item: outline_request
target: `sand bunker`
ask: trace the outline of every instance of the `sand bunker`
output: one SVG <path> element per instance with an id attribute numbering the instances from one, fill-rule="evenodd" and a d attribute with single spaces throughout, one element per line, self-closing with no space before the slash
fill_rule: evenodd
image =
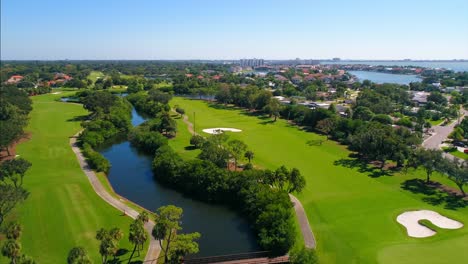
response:
<path id="1" fill-rule="evenodd" d="M 217 134 L 221 133 L 225 131 L 234 132 L 240 132 L 243 130 L 232 128 L 211 128 L 207 129 L 203 129 L 202 131 L 206 133 L 213 134 Z"/>
<path id="2" fill-rule="evenodd" d="M 436 212 L 428 210 L 420 210 L 416 211 L 411 211 L 405 212 L 401 214 L 397 217 L 397 221 L 404 226 L 407 230 L 408 236 L 420 238 L 434 236 L 436 232 L 418 223 L 418 221 L 423 219 L 428 220 L 434 225 L 440 228 L 449 229 L 456 229 L 460 228 L 464 225 L 459 222 L 443 216 Z"/>
<path id="3" fill-rule="evenodd" d="M 52 92 L 54 93 L 50 93 L 53 94 L 60 94 L 62 92 Z"/>

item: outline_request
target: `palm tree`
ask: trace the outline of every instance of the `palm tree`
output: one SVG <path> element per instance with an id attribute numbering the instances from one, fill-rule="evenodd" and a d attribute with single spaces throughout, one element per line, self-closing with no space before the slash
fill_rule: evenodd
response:
<path id="1" fill-rule="evenodd" d="M 85 249 L 81 247 L 75 247 L 70 250 L 68 255 L 67 262 L 69 264 L 91 264 L 91 262 L 87 253 Z"/>
<path id="2" fill-rule="evenodd" d="M 137 220 L 142 220 L 140 221 L 144 223 L 143 224 L 147 223 L 149 220 L 149 214 L 145 211 L 144 211 L 138 215 Z"/>
<path id="3" fill-rule="evenodd" d="M 19 242 L 15 240 L 9 238 L 2 248 L 2 255 L 6 257 L 10 258 L 12 264 L 16 264 L 19 257 L 20 257 L 21 251 L 21 246 Z"/>
<path id="4" fill-rule="evenodd" d="M 115 254 L 117 253 L 119 240 L 123 237 L 123 232 L 118 228 L 114 228 L 110 230 L 109 231 L 102 228 L 96 232 L 96 239 L 100 241 L 101 241 L 101 243 L 99 247 L 99 251 L 102 257 L 102 263 L 107 263 L 107 258 L 112 255 L 115 259 Z"/>
<path id="5" fill-rule="evenodd" d="M 146 241 L 148 237 L 148 236 L 144 228 L 144 225 L 142 221 L 138 219 L 136 219 L 131 223 L 129 233 L 129 240 L 133 245 L 134 243 L 134 248 L 128 262 L 129 264 L 137 248 L 139 249 Z M 138 256 L 140 255 L 139 250 L 138 251 Z"/>
<path id="6" fill-rule="evenodd" d="M 254 152 L 249 150 L 245 152 L 244 157 L 248 159 L 249 163 L 251 163 L 251 161 L 254 157 Z"/>
<path id="7" fill-rule="evenodd" d="M 7 238 L 10 239 L 17 240 L 20 236 L 22 231 L 22 227 L 21 226 L 18 222 L 13 222 L 15 223 L 11 223 L 7 228 L 6 233 Z"/>

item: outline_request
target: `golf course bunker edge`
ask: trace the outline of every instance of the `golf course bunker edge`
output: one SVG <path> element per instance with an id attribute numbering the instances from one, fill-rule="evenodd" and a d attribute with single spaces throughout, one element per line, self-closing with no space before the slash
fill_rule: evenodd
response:
<path id="1" fill-rule="evenodd" d="M 203 129 L 202 131 L 209 134 L 217 134 L 221 133 L 225 131 L 234 132 L 242 132 L 242 130 L 234 128 L 209 128 L 207 129 Z"/>
<path id="2" fill-rule="evenodd" d="M 419 223 L 420 220 L 428 220 L 434 225 L 440 228 L 449 229 L 458 229 L 464 226 L 462 223 L 444 216 L 434 211 L 428 210 L 419 210 L 415 211 L 408 211 L 401 214 L 397 216 L 397 222 L 404 226 L 407 230 L 408 236 L 418 238 L 430 237 L 436 234 L 435 231 Z"/>

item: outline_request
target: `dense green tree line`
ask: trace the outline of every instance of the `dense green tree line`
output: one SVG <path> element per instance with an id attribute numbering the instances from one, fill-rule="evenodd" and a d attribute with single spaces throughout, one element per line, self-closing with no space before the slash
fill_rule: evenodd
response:
<path id="1" fill-rule="evenodd" d="M 7 217 L 18 204 L 26 200 L 30 193 L 23 187 L 23 180 L 26 173 L 32 164 L 28 161 L 22 158 L 14 157 L 10 157 L 10 146 L 24 136 L 24 129 L 28 122 L 28 115 L 32 109 L 32 102 L 25 91 L 12 86 L 1 86 L 0 91 L 0 149 L 6 151 L 7 157 L 0 157 L 5 160 L 0 160 L 0 232 L 4 233 L 7 239 L 3 244 L 1 251 L 2 255 L 10 259 L 10 263 L 27 264 L 35 263 L 32 259 L 21 252 L 21 245 L 19 239 L 22 229 L 19 223 L 10 223 L 6 226 L 3 225 Z"/>
<path id="2" fill-rule="evenodd" d="M 154 175 L 160 181 L 201 200 L 226 204 L 238 209 L 245 214 L 258 236 L 258 241 L 261 247 L 277 254 L 286 253 L 294 243 L 294 230 L 292 206 L 288 195 L 289 191 L 301 191 L 305 184 L 303 178 L 297 170 L 289 171 L 283 167 L 274 172 L 267 170 L 230 171 L 220 167 L 208 160 L 196 160 L 185 161 L 167 145 L 157 149 L 153 164 Z"/>
<path id="3" fill-rule="evenodd" d="M 17 88 L 9 86 L 1 86 L 0 89 L 0 149 L 6 151 L 9 156 L 10 152 L 9 146 L 19 139 L 24 136 L 24 128 L 27 124 L 28 119 L 28 115 L 32 109 L 32 103 L 27 93 Z"/>
<path id="4" fill-rule="evenodd" d="M 132 129 L 128 136 L 131 143 L 139 149 L 149 154 L 154 154 L 157 149 L 163 146 L 167 145 L 168 139 L 164 136 L 158 131 L 159 120 L 155 119 L 150 119 L 152 120 L 147 121 L 139 126 Z"/>
<path id="5" fill-rule="evenodd" d="M 157 89 L 153 89 L 146 93 L 137 93 L 131 94 L 127 96 L 127 100 L 132 103 L 132 104 L 139 112 L 144 114 L 150 117 L 155 117 L 159 114 L 164 111 L 169 113 L 170 109 L 168 103 L 172 97 L 169 93 L 163 92 Z"/>
<path id="6" fill-rule="evenodd" d="M 110 165 L 108 161 L 98 152 L 93 149 L 108 140 L 116 136 L 127 134 L 131 127 L 131 105 L 125 99 L 105 91 L 86 91 L 78 94 L 82 103 L 84 108 L 90 111 L 89 119 L 81 123 L 84 130 L 79 137 L 83 152 L 89 163 L 92 168 L 98 171 L 108 172 Z"/>
<path id="7" fill-rule="evenodd" d="M 125 99 L 105 91 L 92 91 L 84 94 L 80 94 L 85 109 L 91 111 L 89 119 L 82 123 L 84 130 L 80 137 L 81 142 L 89 144 L 93 148 L 105 142 L 106 140 L 123 133 L 127 133 L 131 127 L 131 106 Z"/>

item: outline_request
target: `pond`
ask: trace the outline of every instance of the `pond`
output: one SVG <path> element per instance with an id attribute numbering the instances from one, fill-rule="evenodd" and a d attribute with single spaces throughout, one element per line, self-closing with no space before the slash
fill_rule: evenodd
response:
<path id="1" fill-rule="evenodd" d="M 152 211 L 162 206 L 171 204 L 183 208 L 184 212 L 182 222 L 183 232 L 201 232 L 199 243 L 200 251 L 196 256 L 204 256 L 221 255 L 257 251 L 259 250 L 255 237 L 246 220 L 229 208 L 218 205 L 213 205 L 191 199 L 180 193 L 158 183 L 154 178 L 151 168 L 152 158 L 139 152 L 125 139 L 121 138 L 107 144 L 99 149 L 100 153 L 109 160 L 112 166 L 108 175 L 108 179 L 116 192 L 126 198 Z M 132 123 L 135 127 L 146 120 L 133 109 L 132 114 Z"/>

